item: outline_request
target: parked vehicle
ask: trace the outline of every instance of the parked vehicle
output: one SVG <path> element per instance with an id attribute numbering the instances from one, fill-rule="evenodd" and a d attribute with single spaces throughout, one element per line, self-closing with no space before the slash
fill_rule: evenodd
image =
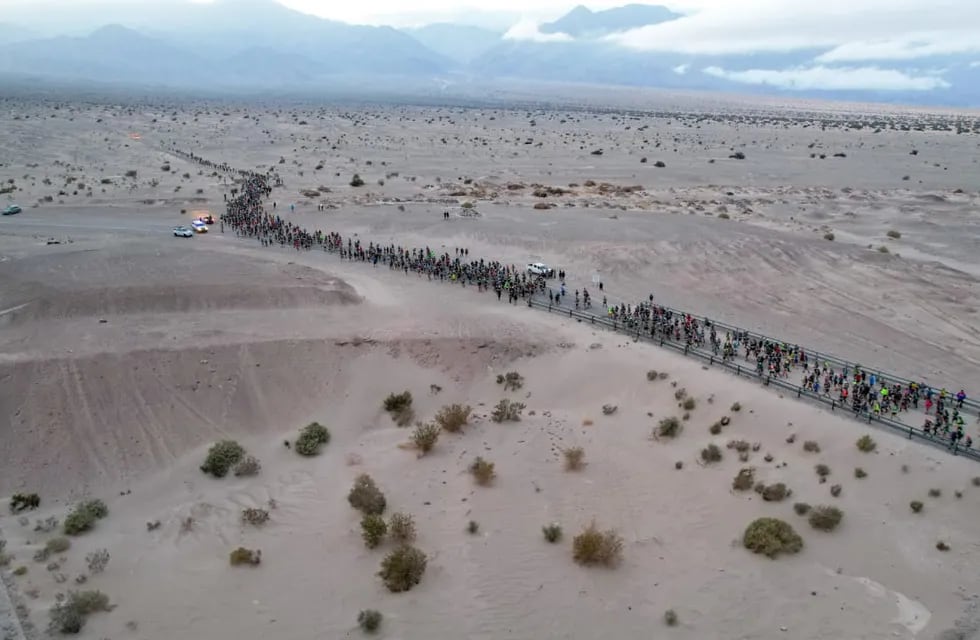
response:
<path id="1" fill-rule="evenodd" d="M 173 228 L 173 235 L 176 237 L 183 237 L 188 238 L 193 237 L 194 233 L 192 229 L 184 226 L 178 226 Z"/>
<path id="2" fill-rule="evenodd" d="M 545 264 L 540 262 L 536 262 L 527 264 L 527 272 L 533 275 L 542 276 L 547 278 L 554 277 L 555 273 L 554 270 Z"/>

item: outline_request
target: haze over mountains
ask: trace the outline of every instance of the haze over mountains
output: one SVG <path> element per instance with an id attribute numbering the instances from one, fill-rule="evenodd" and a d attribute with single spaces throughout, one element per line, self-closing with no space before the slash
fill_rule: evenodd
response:
<path id="1" fill-rule="evenodd" d="M 830 48 L 802 48 L 791 51 L 707 54 L 645 49 L 630 44 L 644 29 L 685 18 L 662 6 L 633 4 L 598 12 L 579 5 L 553 22 L 538 25 L 517 24 L 507 32 L 469 25 L 442 23 L 401 30 L 390 27 L 353 25 L 302 14 L 270 0 L 218 0 L 209 4 L 188 3 L 175 12 L 173 2 L 154 0 L 133 5 L 67 7 L 58 26 L 33 24 L 28 13 L 6 12 L 0 36 L 6 45 L 0 52 L 0 72 L 9 78 L 79 81 L 191 89 L 252 91 L 327 90 L 338 85 L 377 87 L 394 80 L 425 93 L 504 80 L 605 84 L 959 106 L 980 106 L 980 55 L 959 53 L 933 54 L 923 60 L 888 59 L 832 64 L 822 59 Z"/>

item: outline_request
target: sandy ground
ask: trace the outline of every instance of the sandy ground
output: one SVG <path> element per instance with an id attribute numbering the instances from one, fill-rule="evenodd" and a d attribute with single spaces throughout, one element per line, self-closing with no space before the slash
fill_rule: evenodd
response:
<path id="1" fill-rule="evenodd" d="M 654 294 L 661 300 L 909 375 L 950 384 L 975 375 L 980 357 L 977 314 L 976 135 L 933 129 L 954 116 L 802 114 L 787 122 L 771 107 L 729 118 L 491 110 L 183 105 L 104 106 L 66 102 L 7 103 L 2 118 L 13 144 L 0 173 L 26 211 L 0 225 L 0 495 L 37 490 L 44 501 L 24 526 L 4 509 L 0 528 L 22 576 L 10 576 L 39 630 L 56 595 L 86 571 L 85 553 L 107 547 L 113 559 L 84 586 L 109 593 L 117 608 L 90 616 L 82 638 L 292 638 L 357 636 L 357 611 L 379 608 L 386 638 L 456 637 L 969 638 L 978 634 L 977 464 L 860 425 L 675 354 L 478 294 L 340 261 L 332 255 L 266 249 L 220 232 L 184 241 L 168 234 L 183 210 L 221 209 L 227 181 L 167 151 L 173 146 L 241 167 L 277 166 L 287 184 L 273 195 L 283 216 L 370 240 L 469 249 L 472 256 L 549 261 L 585 284 L 598 270 L 612 302 Z M 412 513 L 430 563 L 420 585 L 406 594 L 389 594 L 374 573 L 390 545 L 368 551 L 346 496 L 354 476 L 367 471 L 378 481 L 392 510 Z M 419 419 L 428 420 L 446 403 L 468 402 L 477 414 L 462 435 L 443 434 L 432 453 L 420 458 L 380 406 L 384 395 L 410 389 Z M 32 525 L 88 496 L 106 499 L 111 513 L 48 569 L 30 557 L 49 538 Z M 802 553 L 772 561 L 739 546 L 745 526 L 759 515 L 785 518 L 806 540 Z M 573 564 L 570 538 L 592 520 L 624 537 L 623 562 L 614 570 Z M 233 436 L 263 461 L 258 477 L 213 480 L 198 470 L 208 444 Z M 311 419 L 328 425 L 334 438 L 319 457 L 302 458 L 281 444 Z M 742 466 L 754 466 L 759 481 L 787 483 L 794 495 L 778 504 L 730 488 Z M 796 501 L 839 506 L 846 516 L 832 534 L 813 530 L 791 507 Z M 683 413 L 673 395 L 682 387 L 698 402 L 676 441 L 651 439 L 658 420 Z M 528 404 L 521 423 L 497 425 L 486 416 L 503 395 Z M 477 487 L 465 469 L 477 454 L 496 462 L 498 477 L 492 487 Z M 262 549 L 261 567 L 229 568 L 226 554 L 238 545 Z M 271 521 L 260 528 L 240 524 L 240 509 L 270 505 Z M 583 446 L 588 464 L 580 473 L 563 470 L 561 449 Z M 525 388 L 504 394 L 494 378 L 512 369 L 525 375 Z M 760 444 L 746 464 L 723 445 L 737 438 Z M 698 452 L 711 441 L 723 446 L 723 461 L 702 467 Z M 539 532 L 550 521 L 564 526 L 565 540 L 549 546 Z M 853 442 L 867 432 L 879 443 L 875 453 L 862 454 Z M 716 437 L 707 428 L 725 414 L 733 423 Z M 813 466 L 829 464 L 832 482 L 820 484 Z M 678 627 L 663 626 L 666 609 L 678 612 Z M 368 183 L 359 190 L 346 185 L 355 171 Z M 668 380 L 647 381 L 650 368 L 669 373 Z M 804 440 L 819 441 L 821 453 L 803 452 Z"/>

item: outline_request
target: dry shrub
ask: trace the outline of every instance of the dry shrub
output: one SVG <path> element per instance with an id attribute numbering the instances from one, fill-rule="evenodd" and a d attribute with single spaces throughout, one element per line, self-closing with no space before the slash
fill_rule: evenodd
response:
<path id="1" fill-rule="evenodd" d="M 915 513 L 920 513 L 924 506 L 923 502 L 916 500 L 910 502 L 910 506 L 911 510 Z"/>
<path id="2" fill-rule="evenodd" d="M 361 521 L 362 537 L 366 545 L 370 550 L 380 545 L 388 531 L 387 525 L 382 517 L 376 514 L 365 514 Z"/>
<path id="3" fill-rule="evenodd" d="M 205 462 L 200 467 L 201 471 L 212 475 L 219 478 L 224 477 L 230 469 L 244 457 L 245 451 L 241 445 L 232 440 L 224 440 L 216 443 L 210 447 L 207 453 Z"/>
<path id="4" fill-rule="evenodd" d="M 720 422 L 714 422 L 709 428 L 709 433 L 712 435 L 719 435 L 722 430 L 722 426 Z"/>
<path id="5" fill-rule="evenodd" d="M 501 399 L 497 404 L 491 414 L 491 418 L 495 423 L 510 422 L 516 422 L 521 420 L 521 414 L 526 405 L 522 403 L 511 401 L 507 399 Z"/>
<path id="6" fill-rule="evenodd" d="M 810 505 L 806 503 L 795 503 L 793 507 L 796 514 L 802 516 L 806 515 L 811 509 Z"/>
<path id="7" fill-rule="evenodd" d="M 734 490 L 741 491 L 746 491 L 753 488 L 754 482 L 754 476 L 755 470 L 749 466 L 741 469 L 733 480 L 732 486 Z"/>
<path id="8" fill-rule="evenodd" d="M 856 445 L 859 450 L 865 453 L 869 453 L 876 448 L 876 443 L 870 436 L 866 434 L 857 440 Z"/>
<path id="9" fill-rule="evenodd" d="M 492 483 L 493 479 L 496 477 L 494 469 L 494 463 L 487 461 L 481 457 L 477 457 L 469 468 L 470 473 L 474 476 L 476 482 L 482 486 L 486 486 Z"/>
<path id="10" fill-rule="evenodd" d="M 295 443 L 295 449 L 298 454 L 309 457 L 314 456 L 318 454 L 322 445 L 329 443 L 330 437 L 328 429 L 324 426 L 314 421 L 302 429 Z"/>
<path id="11" fill-rule="evenodd" d="M 886 234 L 889 238 L 895 239 L 899 239 L 903 236 L 902 235 L 899 231 L 892 229 L 893 230 L 889 230 Z"/>
<path id="12" fill-rule="evenodd" d="M 388 525 L 388 530 L 392 539 L 401 544 L 410 544 L 416 540 L 417 534 L 414 518 L 409 514 L 398 512 L 391 515 Z"/>
<path id="13" fill-rule="evenodd" d="M 85 557 L 86 563 L 89 570 L 93 575 L 100 574 L 104 571 L 110 560 L 110 554 L 107 549 L 99 549 L 89 553 Z"/>
<path id="14" fill-rule="evenodd" d="M 414 418 L 414 411 L 412 407 L 413 398 L 411 392 L 407 391 L 398 394 L 392 393 L 384 400 L 383 405 L 384 409 L 388 412 L 394 422 L 399 426 L 406 426 L 412 422 Z"/>
<path id="15" fill-rule="evenodd" d="M 479 529 L 479 525 L 476 521 L 470 520 L 467 526 L 467 531 L 472 535 L 478 534 Z"/>
<path id="16" fill-rule="evenodd" d="M 502 384 L 505 390 L 517 390 L 523 387 L 524 381 L 523 375 L 516 371 L 512 371 L 505 374 L 498 374 L 496 380 L 498 384 Z"/>
<path id="17" fill-rule="evenodd" d="M 96 521 L 105 517 L 108 515 L 108 508 L 102 500 L 96 499 L 79 503 L 65 519 L 63 526 L 65 535 L 78 535 L 89 530 L 95 525 Z"/>
<path id="18" fill-rule="evenodd" d="M 618 410 L 618 406 L 614 405 L 606 404 L 602 408 L 602 413 L 605 415 L 612 415 Z"/>
<path id="19" fill-rule="evenodd" d="M 695 409 L 697 402 L 693 397 L 689 397 L 684 400 L 682 404 L 682 408 L 688 411 Z"/>
<path id="20" fill-rule="evenodd" d="M 433 449 L 436 443 L 441 430 L 436 424 L 423 424 L 419 423 L 416 427 L 412 434 L 412 441 L 416 448 L 424 455 Z"/>
<path id="21" fill-rule="evenodd" d="M 740 453 L 744 453 L 748 452 L 751 448 L 750 442 L 743 440 L 735 440 L 731 441 L 727 444 L 727 448 L 735 450 Z"/>
<path id="22" fill-rule="evenodd" d="M 543 527 L 542 530 L 543 535 L 546 541 L 550 543 L 557 543 L 561 538 L 563 534 L 561 526 L 556 523 L 552 523 Z"/>
<path id="23" fill-rule="evenodd" d="M 357 618 L 358 626 L 366 633 L 374 633 L 379 629 L 384 616 L 379 611 L 371 609 L 360 611 Z"/>
<path id="24" fill-rule="evenodd" d="M 792 491 L 788 490 L 784 483 L 777 483 L 775 484 L 766 486 L 762 492 L 762 496 L 765 501 L 769 501 L 778 502 L 791 495 Z"/>
<path id="25" fill-rule="evenodd" d="M 933 489 L 929 489 L 928 493 L 929 497 L 937 498 L 941 496 L 941 490 L 937 488 L 931 488 Z"/>
<path id="26" fill-rule="evenodd" d="M 646 375 L 648 381 L 653 381 L 657 380 L 658 374 L 659 373 L 655 370 L 649 370 Z"/>
<path id="27" fill-rule="evenodd" d="M 838 497 L 840 494 L 842 490 L 842 486 L 840 484 L 836 484 L 831 487 L 830 492 L 833 497 Z"/>
<path id="28" fill-rule="evenodd" d="M 795 554 L 803 548 L 803 540 L 787 522 L 774 518 L 764 517 L 754 520 L 746 529 L 743 536 L 743 545 L 752 552 L 764 554 L 771 558 L 775 558 L 780 554 Z"/>
<path id="29" fill-rule="evenodd" d="M 731 411 L 735 412 L 739 412 L 741 410 L 741 406 L 739 402 L 735 402 L 731 407 Z"/>
<path id="30" fill-rule="evenodd" d="M 678 470 L 682 470 L 683 468 L 683 461 L 676 461 L 675 464 L 675 469 Z"/>
<path id="31" fill-rule="evenodd" d="M 468 405 L 453 404 L 442 407 L 435 417 L 435 421 L 443 430 L 453 433 L 460 432 L 467 423 L 473 409 Z"/>
<path id="32" fill-rule="evenodd" d="M 946 543 L 945 542 L 940 540 L 936 544 L 937 551 L 938 550 L 944 552 L 949 551 L 951 547 Z"/>
<path id="33" fill-rule="evenodd" d="M 868 476 L 864 469 L 859 467 L 854 469 L 854 474 L 857 479 L 862 479 Z"/>
<path id="34" fill-rule="evenodd" d="M 820 452 L 819 444 L 815 441 L 805 441 L 803 445 L 803 450 L 807 452 L 818 453 Z"/>
<path id="35" fill-rule="evenodd" d="M 813 528 L 825 531 L 831 531 L 835 529 L 841 521 L 843 517 L 843 512 L 839 509 L 832 506 L 822 505 L 814 508 L 810 513 L 808 520 L 810 524 Z"/>
<path id="36" fill-rule="evenodd" d="M 584 457 L 585 453 L 583 447 L 573 447 L 562 450 L 565 458 L 565 468 L 569 471 L 578 471 L 584 467 Z"/>
<path id="37" fill-rule="evenodd" d="M 365 514 L 371 514 L 378 515 L 384 512 L 386 505 L 386 500 L 383 494 L 369 475 L 365 474 L 361 474 L 356 478 L 353 486 L 348 495 L 348 500 L 352 507 L 360 511 Z"/>
<path id="38" fill-rule="evenodd" d="M 65 552 L 71 547 L 71 543 L 69 539 L 64 537 L 58 537 L 48 540 L 45 546 L 45 550 L 50 554 L 56 554 Z"/>
<path id="39" fill-rule="evenodd" d="M 427 566 L 427 557 L 423 552 L 416 548 L 409 546 L 401 546 L 388 554 L 383 560 L 378 574 L 388 589 L 392 592 L 400 592 L 407 591 L 420 582 Z"/>
<path id="40" fill-rule="evenodd" d="M 980 476 L 976 477 L 973 477 L 971 481 L 972 485 L 976 487 L 980 487 Z"/>
<path id="41" fill-rule="evenodd" d="M 722 453 L 719 447 L 713 443 L 701 450 L 701 458 L 706 463 L 711 463 L 720 461 L 722 458 Z"/>
<path id="42" fill-rule="evenodd" d="M 681 421 L 676 417 L 671 417 L 660 420 L 655 434 L 660 437 L 672 438 L 678 436 L 682 428 Z"/>
<path id="43" fill-rule="evenodd" d="M 573 538 L 573 558 L 577 563 L 585 565 L 594 565 L 599 564 L 609 567 L 615 566 L 621 558 L 623 545 L 623 540 L 615 530 L 599 531 L 594 521 L 578 535 Z"/>
<path id="44" fill-rule="evenodd" d="M 99 591 L 84 591 L 82 592 L 70 592 L 66 595 L 60 593 L 56 595 L 55 602 L 50 611 L 49 631 L 65 634 L 76 634 L 80 632 L 85 623 L 87 617 L 90 613 L 111 611 L 112 607 L 109 602 L 109 597 Z"/>
<path id="45" fill-rule="evenodd" d="M 233 471 L 234 475 L 239 477 L 246 476 L 255 476 L 260 472 L 261 468 L 260 462 L 255 456 L 247 455 L 234 466 Z"/>
<path id="46" fill-rule="evenodd" d="M 678 616 L 674 610 L 670 609 L 665 612 L 664 617 L 664 623 L 668 626 L 672 627 L 678 625 Z"/>
<path id="47" fill-rule="evenodd" d="M 231 552 L 229 558 L 230 564 L 233 566 L 245 565 L 258 566 L 261 562 L 261 551 L 248 549 L 243 547 L 239 547 Z"/>
<path id="48" fill-rule="evenodd" d="M 687 394 L 686 389 L 687 388 L 681 388 L 676 390 L 674 395 L 676 400 L 680 401 L 681 400 L 685 398 Z"/>
<path id="49" fill-rule="evenodd" d="M 242 523 L 249 524 L 256 526 L 260 526 L 266 523 L 269 519 L 269 512 L 263 509 L 255 508 L 247 508 L 242 511 L 241 517 Z"/>
<path id="50" fill-rule="evenodd" d="M 817 475 L 823 478 L 830 475 L 831 471 L 829 467 L 825 464 L 821 463 L 822 464 L 816 464 L 814 468 Z"/>
<path id="51" fill-rule="evenodd" d="M 11 498 L 9 506 L 11 513 L 19 513 L 26 510 L 32 510 L 39 507 L 41 501 L 39 495 L 35 493 L 26 494 L 22 493 L 16 493 Z"/>

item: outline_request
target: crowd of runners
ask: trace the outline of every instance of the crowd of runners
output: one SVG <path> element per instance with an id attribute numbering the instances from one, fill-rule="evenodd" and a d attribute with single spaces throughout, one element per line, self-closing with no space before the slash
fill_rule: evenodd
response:
<path id="1" fill-rule="evenodd" d="M 707 349 L 728 363 L 741 355 L 762 376 L 789 378 L 794 371 L 799 371 L 801 386 L 809 393 L 830 397 L 858 414 L 898 418 L 899 413 L 918 411 L 922 403 L 926 418 L 921 430 L 954 446 L 972 448 L 972 438 L 964 433 L 965 421 L 962 411 L 966 395 L 962 390 L 955 395 L 944 389 L 936 390 L 923 383 L 889 383 L 882 376 L 845 365 L 834 367 L 798 346 L 750 336 L 748 332 L 725 330 L 723 335 L 711 321 L 654 304 L 653 296 L 637 304 L 608 305 L 604 296 L 601 309 L 604 316 L 628 330 L 681 344 L 693 349 Z M 342 259 L 370 264 L 433 280 L 475 287 L 480 292 L 493 291 L 500 301 L 506 293 L 509 303 L 528 302 L 535 295 L 553 305 L 572 307 L 562 270 L 556 281 L 528 274 L 525 270 L 497 261 L 470 258 L 468 248 L 437 252 L 427 246 L 414 248 L 368 243 L 333 232 L 308 231 L 279 215 L 265 208 L 274 184 L 282 184 L 276 176 L 236 170 L 241 177 L 239 189 L 235 189 L 221 218 L 222 232 L 227 224 L 239 236 L 256 240 L 264 246 L 290 247 L 296 250 L 320 249 L 337 253 Z M 592 309 L 592 299 L 588 289 L 574 290 L 574 308 Z M 189 156 L 196 161 L 230 171 L 225 165 L 213 165 L 199 157 Z"/>

